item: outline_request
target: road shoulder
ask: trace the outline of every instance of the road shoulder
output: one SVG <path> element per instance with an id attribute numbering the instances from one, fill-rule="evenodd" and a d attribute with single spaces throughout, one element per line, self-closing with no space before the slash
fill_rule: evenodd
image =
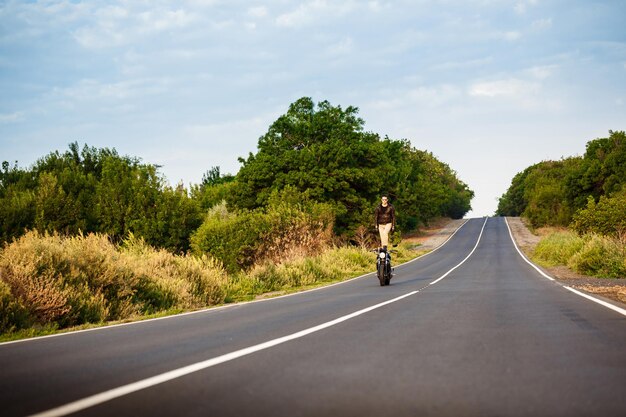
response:
<path id="1" fill-rule="evenodd" d="M 602 298 L 607 301 L 618 305 L 623 308 L 626 307 L 626 284 L 623 280 L 606 278 L 598 278 L 579 274 L 572 270 L 566 266 L 561 265 L 553 267 L 540 267 L 555 279 L 562 284 L 597 297 Z M 530 231 L 522 218 L 518 217 L 507 217 L 508 222 L 513 236 L 517 245 L 529 259 L 541 238 Z"/>
<path id="2" fill-rule="evenodd" d="M 419 244 L 418 250 L 423 251 L 432 251 L 444 243 L 463 223 L 467 221 L 467 219 L 458 219 L 440 218 L 427 227 L 422 228 L 417 232 L 408 235 L 403 238 L 403 242 L 411 244 Z"/>

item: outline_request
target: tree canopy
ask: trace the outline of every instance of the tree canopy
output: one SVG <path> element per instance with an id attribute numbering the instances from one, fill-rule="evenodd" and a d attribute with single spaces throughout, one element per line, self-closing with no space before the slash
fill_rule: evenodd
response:
<path id="1" fill-rule="evenodd" d="M 253 209 L 273 204 L 269 197 L 276 191 L 292 186 L 310 200 L 332 204 L 336 213 L 335 232 L 349 234 L 360 225 L 371 225 L 374 206 L 382 192 L 389 194 L 398 209 L 399 223 L 406 228 L 412 228 L 437 216 L 461 217 L 469 210 L 473 193 L 447 165 L 437 160 L 432 154 L 411 148 L 407 140 L 381 139 L 378 134 L 363 131 L 364 121 L 357 116 L 358 108 L 350 106 L 345 109 L 323 101 L 315 105 L 311 98 L 304 97 L 291 104 L 286 114 L 279 117 L 258 141 L 258 152 L 240 160 L 242 166 L 236 177 L 236 183 L 228 199 L 229 204 L 239 208 Z"/>
<path id="2" fill-rule="evenodd" d="M 58 232 L 69 234 L 96 232 L 105 233 L 118 242 L 130 232 L 143 237 L 149 244 L 177 251 L 187 251 L 191 232 L 201 224 L 202 218 L 198 204 L 189 197 L 183 187 L 174 188 L 167 186 L 154 165 L 144 164 L 137 158 L 119 156 L 115 150 L 85 146 L 81 151 L 77 143 L 71 143 L 66 153 L 53 152 L 38 160 L 29 171 L 4 163 L 0 176 L 0 225 L 2 229 L 1 241 L 6 242 L 21 235 L 29 228 L 44 232 Z"/>
<path id="3" fill-rule="evenodd" d="M 523 216 L 529 219 L 534 227 L 547 225 L 568 226 L 575 217 L 581 229 L 594 230 L 591 213 L 600 213 L 600 208 L 619 207 L 626 188 L 626 134 L 622 131 L 609 131 L 609 137 L 588 141 L 584 156 L 566 158 L 559 161 L 545 161 L 532 165 L 516 175 L 512 180 L 511 185 L 499 200 L 497 214 L 507 216 Z M 620 210 L 612 209 L 610 213 L 616 213 Z M 607 230 L 606 227 L 598 227 L 598 230 Z"/>
<path id="4" fill-rule="evenodd" d="M 287 112 L 272 123 L 267 132 L 259 139 L 257 152 L 241 159 L 242 167 L 236 176 L 221 174 L 219 167 L 213 167 L 206 171 L 200 184 L 191 186 L 189 193 L 182 185 L 170 187 L 160 173 L 158 166 L 143 163 L 139 158 L 119 155 L 115 149 L 89 147 L 71 143 L 64 153 L 56 151 L 41 158 L 27 170 L 4 162 L 0 171 L 0 243 L 9 242 L 30 230 L 71 235 L 94 232 L 107 234 L 113 241 L 119 242 L 130 234 L 144 239 L 148 244 L 178 252 L 189 251 L 192 237 L 203 223 L 210 222 L 214 226 L 202 228 L 204 247 L 215 241 L 210 235 L 221 220 L 205 215 L 211 208 L 226 200 L 229 209 L 242 222 L 247 219 L 269 219 L 289 212 L 293 221 L 279 224 L 301 225 L 304 220 L 334 226 L 334 232 L 349 239 L 359 227 L 373 227 L 373 212 L 381 194 L 388 193 L 397 209 L 399 227 L 403 230 L 412 230 L 438 216 L 462 217 L 469 210 L 473 192 L 459 179 L 451 168 L 428 152 L 412 148 L 407 140 L 394 140 L 363 130 L 365 122 L 360 118 L 356 107 L 333 106 L 326 100 L 315 105 L 310 98 L 304 97 L 291 104 Z M 277 211 L 272 208 L 285 199 L 290 200 L 291 207 Z M 259 229 L 258 237 L 278 233 L 269 227 Z"/>

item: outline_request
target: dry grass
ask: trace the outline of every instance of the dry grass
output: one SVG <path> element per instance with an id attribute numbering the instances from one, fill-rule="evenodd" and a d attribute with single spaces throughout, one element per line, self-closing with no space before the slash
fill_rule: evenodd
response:
<path id="1" fill-rule="evenodd" d="M 267 237 L 262 246 L 262 251 L 257 256 L 257 263 L 264 263 L 268 262 L 277 263 L 282 263 L 289 260 L 299 259 L 314 256 L 330 247 L 333 237 L 333 224 L 328 222 L 316 221 L 310 218 L 305 218 L 289 222 L 281 232 Z"/>
<path id="2" fill-rule="evenodd" d="M 328 223 L 294 222 L 293 226 L 270 240 L 269 250 L 275 256 L 269 256 L 246 273 L 228 276 L 221 264 L 210 257 L 176 256 L 166 251 L 152 248 L 141 239 L 130 236 L 119 246 L 112 243 L 107 236 L 94 234 L 70 237 L 30 232 L 3 248 L 0 254 L 0 332 L 3 338 L 28 337 L 69 328 L 78 328 L 106 322 L 134 320 L 151 316 L 204 307 L 230 301 L 253 298 L 262 294 L 277 294 L 316 286 L 349 278 L 374 270 L 375 255 L 363 248 L 347 247 L 328 247 L 333 233 Z M 394 258 L 395 264 L 407 261 L 421 254 L 412 249 L 410 244 L 400 244 Z M 439 236 L 430 237 L 437 240 Z"/>
<path id="3" fill-rule="evenodd" d="M 268 261 L 256 264 L 248 273 L 235 276 L 230 282 L 228 300 L 242 300 L 261 297 L 266 298 L 268 294 L 277 295 L 294 290 L 312 287 L 331 282 L 335 282 L 374 271 L 376 259 L 375 254 L 365 249 L 357 247 L 335 247 L 324 250 L 315 256 L 288 259 L 278 263 Z M 423 253 L 412 250 L 409 245 L 401 244 L 396 248 L 397 252 L 393 256 L 394 265 L 405 262 Z"/>
<path id="4" fill-rule="evenodd" d="M 225 296 L 226 274 L 218 263 L 205 257 L 175 256 L 164 250 L 155 250 L 141 240 L 130 237 L 121 248 L 115 245 L 105 235 L 91 234 L 84 236 L 64 237 L 57 234 L 40 234 L 36 232 L 29 232 L 6 247 L 0 252 L 0 306 L 2 317 L 0 332 L 12 331 L 33 326 L 51 326 L 61 328 L 83 324 L 126 319 L 133 316 L 173 309 L 186 309 L 221 303 Z"/>
<path id="5" fill-rule="evenodd" d="M 599 295 L 624 303 L 626 303 L 626 287 L 620 286 L 606 286 L 584 285 L 574 285 L 573 287 L 580 290 Z"/>

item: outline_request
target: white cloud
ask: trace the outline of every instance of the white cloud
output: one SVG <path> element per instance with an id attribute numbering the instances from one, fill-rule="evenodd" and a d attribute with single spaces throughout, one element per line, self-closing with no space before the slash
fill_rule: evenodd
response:
<path id="1" fill-rule="evenodd" d="M 536 92 L 540 89 L 539 84 L 518 79 L 511 78 L 509 79 L 474 83 L 469 89 L 469 95 L 476 97 L 486 97 L 490 98 L 499 97 L 519 97 L 526 96 L 530 93 Z"/>
<path id="2" fill-rule="evenodd" d="M 267 8 L 264 6 L 259 6 L 257 7 L 253 7 L 249 8 L 247 12 L 249 16 L 251 16 L 257 18 L 262 18 L 267 17 L 269 13 L 268 12 Z"/>
<path id="3" fill-rule="evenodd" d="M 186 29 L 199 20 L 199 16 L 192 12 L 181 9 L 172 10 L 159 8 L 151 9 L 146 11 L 125 9 L 119 6 L 106 6 L 95 11 L 92 16 L 85 16 L 83 25 L 73 31 L 73 35 L 79 44 L 87 48 L 100 48 L 120 46 L 132 43 L 144 37 L 167 31 Z"/>
<path id="4" fill-rule="evenodd" d="M 56 96 L 64 100 L 68 100 L 65 104 L 74 105 L 80 105 L 80 103 L 91 102 L 102 103 L 107 100 L 121 101 L 136 98 L 143 98 L 168 91 L 171 86 L 171 80 L 163 78 L 148 78 L 144 79 L 129 79 L 121 82 L 107 83 L 92 79 L 85 79 L 81 80 L 73 86 L 66 88 L 57 88 L 53 90 Z"/>
<path id="5" fill-rule="evenodd" d="M 560 113 L 567 105 L 563 102 L 562 95 L 556 94 L 552 91 L 549 95 L 544 92 L 543 77 L 547 77 L 551 76 L 550 69 L 537 67 L 522 72 L 528 74 L 533 78 L 525 79 L 512 77 L 504 79 L 498 79 L 490 81 L 480 81 L 470 84 L 467 90 L 468 96 L 482 101 L 483 104 L 488 106 L 490 102 L 500 106 L 505 104 L 509 105 L 513 108 L 523 109 L 529 111 L 537 111 L 555 113 Z M 503 110 L 494 106 L 493 110 Z M 548 85 L 553 90 L 553 85 Z"/>
<path id="6" fill-rule="evenodd" d="M 193 14 L 181 9 L 176 10 L 160 10 L 144 12 L 139 15 L 139 22 L 142 24 L 139 30 L 141 32 L 156 32 L 163 31 L 175 28 L 184 28 L 196 20 L 196 16 Z"/>
<path id="7" fill-rule="evenodd" d="M 434 65 L 431 69 L 438 70 L 451 70 L 460 69 L 475 68 L 484 66 L 493 62 L 493 58 L 491 57 L 462 61 L 452 61 Z"/>
<path id="8" fill-rule="evenodd" d="M 280 15 L 276 18 L 276 25 L 284 27 L 298 27 L 318 22 L 323 19 L 333 17 L 342 16 L 354 10 L 355 6 L 352 1 L 339 2 L 335 2 L 323 0 L 313 0 L 299 5 L 297 9 Z"/>
<path id="9" fill-rule="evenodd" d="M 23 112 L 13 112 L 15 113 L 7 114 L 0 114 L 0 124 L 4 124 L 20 122 L 24 120 L 25 119 L 24 114 Z"/>
<path id="10" fill-rule="evenodd" d="M 545 19 L 541 19 L 533 21 L 531 25 L 531 28 L 536 31 L 539 31 L 548 29 L 552 27 L 552 18 L 543 18 Z"/>
<path id="11" fill-rule="evenodd" d="M 393 110 L 428 107 L 431 108 L 442 106 L 450 103 L 461 97 L 461 92 L 456 86 L 446 84 L 432 87 L 422 86 L 401 91 L 395 91 L 385 92 L 384 95 L 393 98 L 381 98 L 368 104 L 369 107 L 379 110 Z"/>
<path id="12" fill-rule="evenodd" d="M 545 66 L 538 66 L 530 68 L 525 71 L 530 75 L 535 78 L 541 80 L 548 78 L 552 75 L 554 71 L 557 67 L 556 65 L 549 65 Z"/>
<path id="13" fill-rule="evenodd" d="M 351 37 L 347 37 L 332 45 L 328 49 L 329 53 L 333 55 L 344 55 L 350 53 L 352 50 L 353 45 L 353 41 Z"/>
<path id="14" fill-rule="evenodd" d="M 368 8 L 373 12 L 377 13 L 385 9 L 387 9 L 392 8 L 392 4 L 388 3 L 390 2 L 386 2 L 383 4 L 380 3 L 382 2 L 375 0 L 368 2 Z"/>
<path id="15" fill-rule="evenodd" d="M 185 138 L 190 139 L 197 143 L 209 140 L 221 140 L 228 137 L 233 132 L 248 132 L 255 138 L 264 134 L 268 126 L 268 119 L 272 119 L 276 115 L 272 115 L 268 117 L 254 117 L 247 119 L 230 121 L 219 123 L 190 125 L 182 127 L 182 134 Z"/>
<path id="16" fill-rule="evenodd" d="M 538 0 L 524 0 L 516 3 L 514 7 L 514 11 L 518 14 L 525 14 L 529 7 L 532 6 L 536 5 L 538 2 Z"/>
<path id="17" fill-rule="evenodd" d="M 186 0 L 185 3 L 189 5 L 199 7 L 201 8 L 213 6 L 219 3 L 219 0 Z"/>
<path id="18" fill-rule="evenodd" d="M 516 31 L 509 31 L 502 34 L 502 38 L 507 41 L 515 41 L 521 38 L 522 36 L 522 34 L 520 32 Z"/>

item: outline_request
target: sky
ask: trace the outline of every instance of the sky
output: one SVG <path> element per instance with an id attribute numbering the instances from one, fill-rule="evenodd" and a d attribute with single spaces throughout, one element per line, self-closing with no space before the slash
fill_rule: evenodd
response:
<path id="1" fill-rule="evenodd" d="M 626 2 L 582 0 L 500 0 L 298 1 L 278 0 L 256 1 L 218 0 L 12 1 L 0 0 L 0 161 L 15 161 L 25 169 L 50 152 L 67 150 L 70 143 L 116 149 L 119 154 L 140 157 L 144 163 L 157 164 L 170 185 L 200 183 L 205 172 L 218 165 L 222 173 L 236 174 L 241 166 L 237 159 L 256 152 L 258 139 L 301 96 L 343 107 L 356 106 L 365 123 L 364 130 L 394 139 L 408 139 L 414 148 L 427 151 L 450 166 L 475 193 L 469 218 L 495 214 L 499 197 L 506 191 L 514 175 L 534 163 L 584 154 L 587 141 L 609 136 L 608 130 L 626 130 Z"/>

